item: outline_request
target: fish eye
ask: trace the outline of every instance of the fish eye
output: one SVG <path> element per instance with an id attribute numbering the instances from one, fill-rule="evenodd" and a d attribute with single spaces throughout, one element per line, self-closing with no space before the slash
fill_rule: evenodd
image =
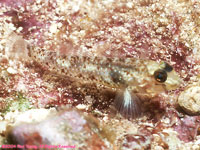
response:
<path id="1" fill-rule="evenodd" d="M 154 72 L 154 76 L 155 80 L 161 83 L 165 82 L 167 79 L 167 72 L 165 70 L 159 69 Z"/>

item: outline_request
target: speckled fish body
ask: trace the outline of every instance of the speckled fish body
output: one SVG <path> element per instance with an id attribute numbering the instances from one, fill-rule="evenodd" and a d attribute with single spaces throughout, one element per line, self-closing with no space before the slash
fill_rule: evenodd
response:
<path id="1" fill-rule="evenodd" d="M 35 53 L 30 53 L 31 58 L 32 58 L 53 73 L 69 77 L 79 81 L 84 84 L 92 83 L 108 87 L 110 90 L 117 91 L 123 91 L 121 95 L 116 96 L 117 102 L 115 103 L 121 103 L 118 109 L 122 109 L 128 115 L 130 114 L 132 117 L 132 113 L 135 115 L 135 112 L 127 111 L 123 108 L 132 107 L 136 107 L 137 109 L 136 103 L 133 105 L 129 103 L 136 102 L 136 97 L 133 93 L 142 93 L 146 95 L 154 96 L 160 92 L 177 88 L 180 83 L 179 77 L 174 70 L 166 71 L 168 76 L 165 82 L 160 83 L 155 80 L 154 73 L 157 70 L 161 69 L 165 69 L 165 63 L 142 59 L 128 58 L 114 58 L 98 57 L 76 56 L 61 56 L 56 53 L 57 52 L 51 51 L 40 50 Z"/>

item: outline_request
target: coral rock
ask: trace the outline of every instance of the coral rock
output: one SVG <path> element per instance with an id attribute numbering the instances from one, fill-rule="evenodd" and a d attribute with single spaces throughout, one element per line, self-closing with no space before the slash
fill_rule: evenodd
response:
<path id="1" fill-rule="evenodd" d="M 187 89 L 181 93 L 178 99 L 178 103 L 185 112 L 189 114 L 196 115 L 200 113 L 200 87 L 198 86 L 195 86 L 191 87 Z"/>
<path id="2" fill-rule="evenodd" d="M 27 124 L 23 123 L 15 127 L 8 128 L 7 132 L 7 136 L 9 143 L 19 145 L 24 145 L 28 150 L 32 146 L 39 148 L 51 148 L 47 146 L 54 146 L 54 148 L 60 148 L 59 146 L 68 146 L 68 148 L 95 149 L 97 150 L 106 149 L 107 147 L 102 138 L 101 134 L 102 130 L 99 127 L 98 121 L 91 116 L 85 116 L 81 113 L 75 110 L 71 110 L 66 110 L 53 114 L 48 118 L 42 122 L 36 123 Z"/>

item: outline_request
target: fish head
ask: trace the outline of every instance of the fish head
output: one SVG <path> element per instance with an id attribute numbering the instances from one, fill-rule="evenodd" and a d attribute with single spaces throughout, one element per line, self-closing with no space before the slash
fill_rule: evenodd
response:
<path id="1" fill-rule="evenodd" d="M 120 114 L 126 118 L 131 119 L 137 118 L 141 116 L 143 112 L 142 108 L 143 106 L 143 102 L 146 98 L 150 99 L 157 96 L 159 94 L 163 92 L 169 91 L 177 89 L 181 85 L 182 81 L 178 74 L 172 66 L 165 62 L 160 62 L 149 60 L 138 60 L 135 66 L 136 69 L 133 72 L 132 76 L 134 76 L 134 78 L 130 78 L 130 80 L 126 80 L 124 81 L 129 81 L 128 86 L 124 86 L 125 88 L 118 89 L 115 99 L 114 103 L 115 107 L 120 113 Z M 121 83 L 125 83 L 127 82 L 123 82 Z"/>
<path id="2" fill-rule="evenodd" d="M 150 79 L 153 82 L 150 82 L 151 86 L 150 90 L 159 91 L 169 91 L 174 90 L 180 87 L 182 81 L 179 75 L 174 69 L 173 67 L 166 62 L 162 62 L 150 61 L 147 65 L 147 69 L 148 75 Z"/>

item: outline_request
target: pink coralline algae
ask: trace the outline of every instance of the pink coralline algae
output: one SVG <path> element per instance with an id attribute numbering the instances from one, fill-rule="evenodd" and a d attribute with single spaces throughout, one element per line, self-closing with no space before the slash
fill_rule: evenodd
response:
<path id="1" fill-rule="evenodd" d="M 185 117 L 180 119 L 174 126 L 175 132 L 176 130 L 179 134 L 178 137 L 182 140 L 186 142 L 193 141 L 199 133 L 200 122 L 200 118 L 199 116 L 189 117 L 191 116 L 187 116 Z"/>
<path id="2" fill-rule="evenodd" d="M 139 120 L 135 120 L 138 127 L 138 132 L 129 134 L 127 130 L 122 137 L 119 133 L 116 149 L 121 145 L 122 149 L 134 148 L 135 143 L 138 149 L 174 149 L 169 139 L 176 139 L 176 148 L 181 149 L 180 145 L 187 145 L 188 142 L 193 142 L 198 139 L 199 125 L 199 116 L 187 116 L 191 114 L 180 107 L 177 101 L 179 95 L 185 91 L 185 88 L 193 82 L 198 82 L 199 67 L 199 20 L 198 18 L 200 3 L 196 1 L 163 1 L 153 2 L 144 0 L 138 1 L 125 0 L 107 1 L 90 0 L 90 1 L 67 0 L 61 1 L 57 0 L 47 1 L 18 0 L 14 1 L 6 0 L 0 2 L 0 35 L 1 64 L 0 78 L 1 82 L 0 91 L 0 98 L 3 99 L 0 103 L 1 110 L 4 110 L 16 97 L 17 93 L 22 93 L 24 99 L 31 103 L 34 107 L 41 108 L 47 108 L 54 107 L 58 108 L 62 105 L 76 106 L 80 104 L 86 107 L 85 112 L 89 112 L 94 114 L 100 119 L 102 124 L 110 122 L 115 124 L 114 120 L 118 117 L 111 118 L 109 116 L 114 99 L 113 93 L 108 90 L 102 91 L 102 87 L 96 85 L 97 83 L 79 86 L 81 81 L 72 81 L 49 70 L 49 62 L 45 62 L 45 65 L 32 59 L 27 59 L 31 52 L 35 52 L 39 54 L 40 51 L 56 53 L 58 57 L 72 56 L 70 55 L 92 57 L 121 58 L 133 58 L 151 60 L 159 62 L 163 61 L 169 64 L 182 80 L 180 87 L 174 90 L 158 94 L 155 98 L 144 98 L 142 102 L 144 111 L 144 115 Z M 42 135 L 42 131 L 33 131 L 30 137 L 28 134 L 33 126 L 35 130 L 37 125 L 31 124 L 17 127 L 12 131 L 12 137 L 21 142 L 25 139 L 39 143 L 44 143 Z M 23 47 L 17 46 L 13 43 L 17 36 L 25 43 Z M 23 55 L 18 55 L 22 59 L 16 59 L 8 55 L 20 50 Z M 91 140 L 92 142 L 101 136 L 92 133 Z M 103 144 L 102 140 L 98 140 L 96 145 Z M 37 124 L 44 125 L 49 124 L 48 121 Z M 27 133 L 27 137 L 21 134 L 21 130 Z M 74 121 L 68 118 L 70 123 Z M 126 121 L 122 118 L 122 124 Z M 2 118 L 6 115 L 2 113 Z M 70 70 L 66 72 L 70 74 Z M 85 129 L 91 133 L 89 129 Z"/>

